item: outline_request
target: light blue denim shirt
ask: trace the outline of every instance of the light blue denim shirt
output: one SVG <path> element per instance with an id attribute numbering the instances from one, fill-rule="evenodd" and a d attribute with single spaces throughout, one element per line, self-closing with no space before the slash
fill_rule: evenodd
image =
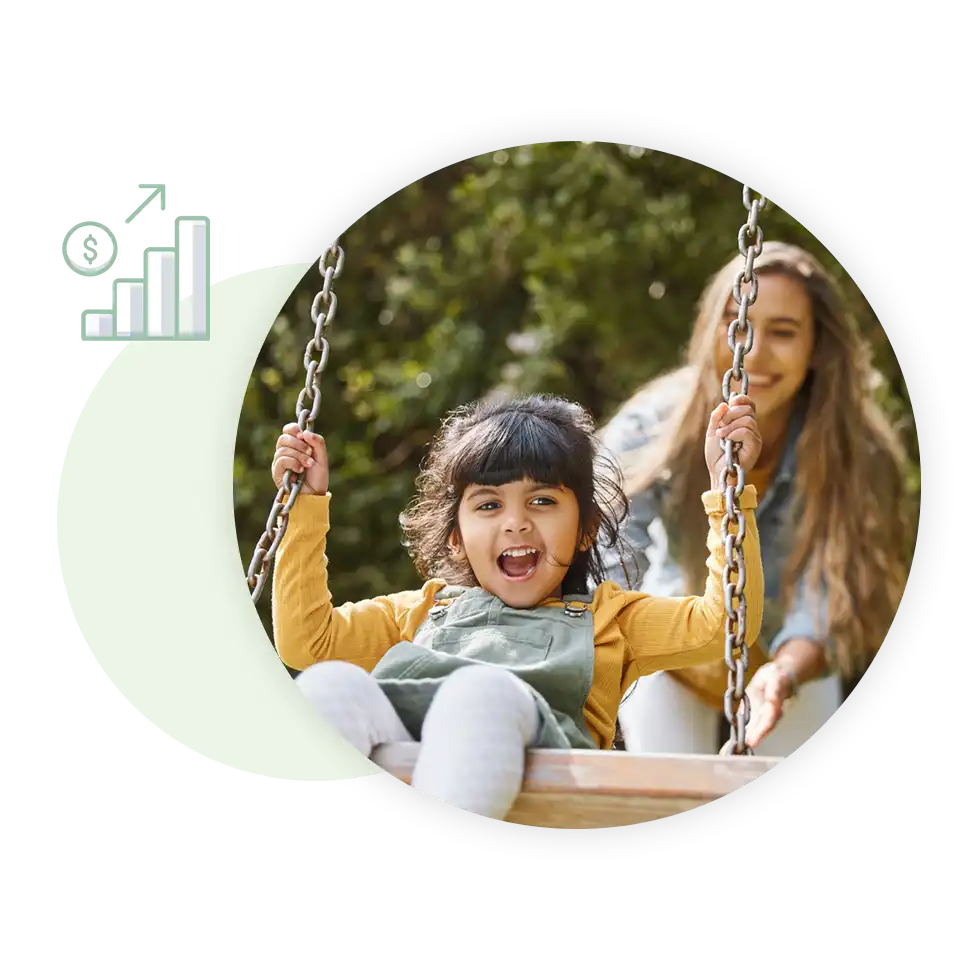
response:
<path id="1" fill-rule="evenodd" d="M 781 580 L 792 543 L 796 513 L 794 500 L 797 440 L 805 419 L 804 400 L 793 414 L 778 469 L 766 494 L 760 497 L 755 514 L 760 537 L 765 583 L 765 602 L 761 644 L 770 657 L 792 638 L 806 638 L 823 644 L 831 656 L 823 589 L 815 594 L 800 576 L 787 609 L 783 602 Z M 658 596 L 681 596 L 687 593 L 685 575 L 673 558 L 668 531 L 677 526 L 663 521 L 660 511 L 663 507 L 663 482 L 630 498 L 630 513 L 621 532 L 630 547 L 622 560 L 616 548 L 601 550 L 608 579 L 627 589 L 629 584 L 623 568 L 624 564 L 632 582 L 642 590 Z M 642 392 L 629 401 L 599 434 L 603 448 L 622 464 L 624 455 L 657 441 L 665 422 L 677 404 L 676 386 L 662 381 L 661 390 Z"/>

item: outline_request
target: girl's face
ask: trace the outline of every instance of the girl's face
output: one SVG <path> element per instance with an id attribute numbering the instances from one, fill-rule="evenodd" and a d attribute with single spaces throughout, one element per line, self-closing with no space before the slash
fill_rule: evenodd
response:
<path id="1" fill-rule="evenodd" d="M 552 595 L 557 595 L 579 544 L 580 518 L 577 498 L 570 489 L 524 479 L 499 486 L 469 485 L 465 490 L 458 509 L 458 528 L 450 540 L 453 554 L 467 559 L 479 584 L 508 605 L 517 608 L 530 608 Z"/>
<path id="2" fill-rule="evenodd" d="M 749 308 L 748 318 L 755 326 L 754 344 L 751 351 L 745 356 L 744 365 L 749 377 L 749 394 L 755 402 L 759 421 L 764 421 L 790 403 L 803 385 L 808 373 L 814 348 L 814 325 L 810 298 L 801 284 L 785 276 L 769 274 L 759 278 L 759 292 L 755 304 Z M 728 299 L 723 317 L 723 329 L 719 331 L 716 353 L 716 362 L 719 376 L 733 365 L 733 355 L 727 346 L 726 329 L 737 315 L 737 306 L 732 295 Z M 739 385 L 732 381 L 732 388 L 738 391 Z"/>

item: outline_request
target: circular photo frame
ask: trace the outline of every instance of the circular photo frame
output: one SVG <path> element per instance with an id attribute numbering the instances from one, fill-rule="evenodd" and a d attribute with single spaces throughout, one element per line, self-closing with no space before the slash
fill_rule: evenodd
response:
<path id="1" fill-rule="evenodd" d="M 645 113 L 635 106 L 599 105 L 536 105 L 515 113 L 485 114 L 477 121 L 460 121 L 380 155 L 294 219 L 288 235 L 265 261 L 269 265 L 318 262 L 328 245 L 379 204 L 424 177 L 474 156 L 548 142 L 587 140 L 633 146 L 693 161 L 752 187 L 812 233 L 857 285 L 885 330 L 905 380 L 918 437 L 920 476 L 919 524 L 908 583 L 884 645 L 831 718 L 799 748 L 767 771 L 753 772 L 751 780 L 708 803 L 650 821 L 600 828 L 548 828 L 492 821 L 454 809 L 421 794 L 388 773 L 343 781 L 345 790 L 362 805 L 432 839 L 512 862 L 573 861 L 638 862 L 657 855 L 681 855 L 767 821 L 807 792 L 815 790 L 879 724 L 881 714 L 901 696 L 942 604 L 943 584 L 952 567 L 949 543 L 938 543 L 931 558 L 928 538 L 959 526 L 959 448 L 952 435 L 950 395 L 943 389 L 943 370 L 911 294 L 868 232 L 821 185 L 814 185 L 771 154 L 728 133 L 675 115 Z M 770 205 L 761 224 L 770 239 Z M 737 233 L 734 222 L 723 231 Z"/>

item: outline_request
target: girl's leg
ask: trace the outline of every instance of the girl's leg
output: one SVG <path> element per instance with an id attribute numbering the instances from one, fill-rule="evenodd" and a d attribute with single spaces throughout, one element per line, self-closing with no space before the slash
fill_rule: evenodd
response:
<path id="1" fill-rule="evenodd" d="M 376 745 L 384 743 L 414 740 L 407 730 L 377 682 L 364 670 L 346 662 L 328 661 L 311 666 L 296 678 L 296 683 L 320 716 L 346 740 L 365 756 L 369 756 Z"/>
<path id="2" fill-rule="evenodd" d="M 535 699 L 523 682 L 509 672 L 495 667 L 467 666 L 450 675 L 438 690 L 425 718 L 422 730 L 422 747 L 412 780 L 413 787 L 453 805 L 481 815 L 501 819 L 507 815 L 521 787 L 524 770 L 526 748 L 533 744 L 539 729 L 539 715 Z"/>
<path id="3" fill-rule="evenodd" d="M 618 717 L 627 751 L 641 753 L 716 754 L 718 749 L 718 712 L 706 706 L 687 688 L 661 671 L 638 680 L 632 692 L 621 704 Z"/>

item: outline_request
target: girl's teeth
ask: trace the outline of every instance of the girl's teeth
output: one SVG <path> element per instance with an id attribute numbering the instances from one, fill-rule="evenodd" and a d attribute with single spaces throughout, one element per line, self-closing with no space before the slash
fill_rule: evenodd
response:
<path id="1" fill-rule="evenodd" d="M 503 552 L 502 556 L 509 556 L 518 557 L 535 554 L 535 549 L 524 549 L 522 550 L 512 550 Z"/>

